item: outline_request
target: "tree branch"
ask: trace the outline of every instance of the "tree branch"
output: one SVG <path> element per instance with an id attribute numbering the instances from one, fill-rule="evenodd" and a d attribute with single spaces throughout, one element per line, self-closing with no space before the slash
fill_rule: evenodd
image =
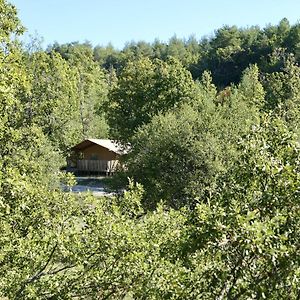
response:
<path id="1" fill-rule="evenodd" d="M 56 243 L 51 252 L 46 262 L 42 268 L 34 275 L 21 284 L 21 288 L 17 291 L 15 299 L 19 299 L 19 297 L 22 293 L 27 285 L 33 282 L 42 276 L 45 269 L 46 269 L 50 262 L 55 252 L 58 245 L 57 243 Z"/>

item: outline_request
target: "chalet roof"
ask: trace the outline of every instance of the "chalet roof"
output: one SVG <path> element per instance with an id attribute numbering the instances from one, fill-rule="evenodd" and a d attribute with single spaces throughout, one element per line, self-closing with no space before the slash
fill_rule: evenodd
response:
<path id="1" fill-rule="evenodd" d="M 120 155 L 127 153 L 127 151 L 125 150 L 115 141 L 107 139 L 87 139 L 71 148 L 74 150 L 78 150 L 81 151 L 95 144 L 103 147 L 111 151 Z"/>

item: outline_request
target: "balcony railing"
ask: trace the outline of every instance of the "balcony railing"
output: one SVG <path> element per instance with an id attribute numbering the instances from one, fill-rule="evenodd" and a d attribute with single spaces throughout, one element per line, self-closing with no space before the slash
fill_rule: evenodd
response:
<path id="1" fill-rule="evenodd" d="M 77 171 L 82 172 L 99 172 L 111 173 L 115 172 L 119 162 L 117 161 L 119 160 L 77 160 Z"/>

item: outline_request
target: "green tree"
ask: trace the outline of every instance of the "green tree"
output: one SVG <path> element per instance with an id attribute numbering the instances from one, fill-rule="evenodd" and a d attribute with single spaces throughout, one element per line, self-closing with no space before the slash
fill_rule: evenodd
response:
<path id="1" fill-rule="evenodd" d="M 76 73 L 58 53 L 53 52 L 48 54 L 40 51 L 26 55 L 27 71 L 30 79 L 31 89 L 27 96 L 24 100 L 26 109 L 26 119 L 29 124 L 35 124 L 39 126 L 50 140 L 55 148 L 64 152 L 80 138 L 80 129 L 74 120 L 76 120 L 76 113 L 78 110 L 78 105 L 76 102 Z"/>
<path id="2" fill-rule="evenodd" d="M 260 109 L 264 108 L 265 102 L 265 92 L 262 84 L 259 79 L 259 70 L 257 66 L 258 65 L 252 65 L 244 71 L 243 76 L 239 85 L 239 91 L 244 97 L 245 101 L 249 101 L 249 105 L 255 106 Z"/>
<path id="3" fill-rule="evenodd" d="M 203 296 L 222 299 L 243 298 L 250 297 L 272 299 L 296 299 L 300 293 L 297 284 L 299 273 L 299 262 L 297 258 L 297 241 L 299 234 L 299 217 L 297 212 L 299 208 L 298 194 L 299 180 L 298 173 L 299 145 L 295 136 L 279 118 L 262 117 L 261 124 L 252 128 L 252 132 L 245 136 L 239 147 L 242 154 L 231 169 L 219 179 L 219 192 L 208 202 L 200 204 L 196 209 L 188 248 L 191 253 L 191 264 L 195 269 L 196 280 L 193 285 L 198 293 Z"/>
<path id="4" fill-rule="evenodd" d="M 118 79 L 116 87 L 111 91 L 110 95 L 107 115 L 112 135 L 116 139 L 128 142 L 139 127 L 150 122 L 153 116 L 167 111 L 185 102 L 191 101 L 195 95 L 195 86 L 193 81 L 189 72 L 185 70 L 177 60 L 171 58 L 166 62 L 159 60 L 155 60 L 152 62 L 147 57 L 134 62 L 129 62 L 122 72 Z"/>
<path id="5" fill-rule="evenodd" d="M 79 117 L 82 135 L 82 138 L 95 137 L 103 138 L 107 137 L 108 131 L 103 109 L 103 103 L 106 99 L 108 90 L 106 77 L 103 71 L 94 60 L 93 56 L 93 52 L 91 48 L 82 45 L 69 48 L 69 58 L 68 60 L 71 66 L 75 68 L 77 79 L 76 92 L 78 96 L 77 100 L 78 106 Z"/>
<path id="6" fill-rule="evenodd" d="M 265 84 L 266 96 L 266 102 L 265 109 L 270 110 L 274 112 L 283 118 L 287 123 L 290 129 L 294 131 L 299 132 L 299 106 L 300 84 L 300 80 L 299 73 L 300 69 L 298 65 L 295 61 L 294 56 L 288 55 L 284 60 L 284 66 L 280 72 L 274 72 L 266 76 Z"/>
<path id="7" fill-rule="evenodd" d="M 0 0 L 0 17 L 1 15 L 0 22 L 0 32 L 1 42 L 4 42 L 3 46 L 8 46 L 11 42 L 11 36 L 15 34 L 19 35 L 23 33 L 24 32 L 24 28 L 21 24 L 19 19 L 18 19 L 16 11 L 16 7 L 4 0 Z"/>
<path id="8" fill-rule="evenodd" d="M 59 52 L 66 61 L 71 69 L 75 74 L 75 81 L 76 81 L 74 89 L 75 96 L 73 100 L 75 101 L 76 105 L 75 113 L 76 113 L 75 121 L 72 125 L 70 129 L 73 127 L 78 128 L 80 132 L 80 138 L 76 141 L 91 137 L 105 138 L 108 134 L 108 127 L 104 113 L 103 104 L 107 98 L 109 74 L 107 76 L 96 60 L 95 59 L 95 54 L 90 44 L 88 43 L 81 44 L 77 43 L 68 43 L 70 44 L 58 45 L 54 45 L 49 49 L 54 49 L 54 51 Z"/>
<path id="9" fill-rule="evenodd" d="M 113 68 L 118 71 L 121 67 L 121 55 L 120 51 L 114 48 L 112 44 L 108 44 L 108 45 L 104 47 L 98 46 L 95 47 L 93 51 L 94 55 L 94 60 L 99 63 L 101 67 L 108 71 L 109 71 Z"/>
<path id="10" fill-rule="evenodd" d="M 215 191 L 217 177 L 230 168 L 238 154 L 236 146 L 242 134 L 247 132 L 251 124 L 256 124 L 258 117 L 258 108 L 254 105 L 253 90 L 247 88 L 258 84 L 252 77 L 248 79 L 250 71 L 245 74 L 244 83 L 237 88 L 233 87 L 225 102 L 219 105 L 216 87 L 212 84 L 210 74 L 205 72 L 201 81 L 197 86 L 197 96 L 196 100 L 153 117 L 149 123 L 141 126 L 131 140 L 131 150 L 125 161 L 127 170 L 124 177 L 131 177 L 144 186 L 145 192 L 144 205 L 153 209 L 161 198 L 171 206 L 177 208 L 187 205 L 194 206 L 197 201 L 201 201 L 207 197 L 212 197 Z M 263 89 L 258 92 L 257 100 L 262 101 L 263 94 Z M 248 85 L 245 80 L 249 80 Z"/>

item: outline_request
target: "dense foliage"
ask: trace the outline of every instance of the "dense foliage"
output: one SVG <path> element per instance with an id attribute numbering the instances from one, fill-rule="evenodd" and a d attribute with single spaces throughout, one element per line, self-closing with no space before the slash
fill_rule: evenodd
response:
<path id="1" fill-rule="evenodd" d="M 118 78 L 118 83 L 111 91 L 109 99 L 108 118 L 113 137 L 118 140 L 126 142 L 130 142 L 131 138 L 139 127 L 150 122 L 155 115 L 166 112 L 182 103 L 191 101 L 195 96 L 193 80 L 189 72 L 176 60 L 171 58 L 164 62 L 160 60 L 156 60 L 152 63 L 148 58 L 144 58 L 137 61 L 129 62 L 123 70 Z"/>
<path id="2" fill-rule="evenodd" d="M 263 72 L 270 72 L 279 71 L 282 66 L 280 62 L 275 63 L 270 61 L 270 58 L 275 52 L 277 56 L 283 51 L 294 54 L 297 62 L 299 62 L 300 56 L 300 24 L 291 25 L 287 19 L 282 19 L 278 25 L 269 25 L 262 29 L 257 26 L 242 28 L 227 25 L 215 31 L 214 35 L 206 37 L 199 41 L 192 36 L 187 39 L 180 39 L 174 36 L 167 42 L 156 40 L 152 43 L 148 43 L 143 41 L 129 43 L 121 50 L 115 49 L 111 44 L 105 47 L 97 46 L 93 48 L 91 45 L 85 44 L 93 49 L 95 60 L 103 67 L 107 70 L 115 69 L 118 74 L 128 62 L 133 61 L 142 57 L 146 57 L 152 60 L 159 59 L 165 61 L 171 56 L 179 60 L 191 73 L 194 79 L 200 78 L 203 71 L 207 70 L 211 71 L 215 84 L 221 88 L 226 86 L 233 82 L 238 83 L 244 70 L 251 64 L 257 64 Z M 48 48 L 59 52 L 63 55 L 68 45 L 60 45 L 56 44 Z"/>
<path id="3" fill-rule="evenodd" d="M 300 299 L 300 261 L 299 257 L 300 221 L 299 213 L 300 167 L 299 121 L 300 81 L 299 57 L 300 29 L 299 24 L 291 26 L 284 18 L 277 27 L 239 29 L 226 26 L 216 31 L 213 37 L 198 42 L 193 38 L 183 41 L 174 37 L 167 44 L 156 41 L 152 44 L 141 42 L 128 44 L 121 52 L 111 46 L 94 48 L 89 44 L 52 45 L 45 51 L 33 44 L 29 47 L 22 46 L 15 37 L 23 32 L 14 7 L 4 0 L 0 0 L 0 291 L 0 298 L 7 299 Z M 116 186 L 126 190 L 112 197 L 96 198 L 88 194 L 76 195 L 60 191 L 60 183 L 72 186 L 74 178 L 60 171 L 72 145 L 87 137 L 106 137 L 110 135 L 131 148 L 124 160 L 124 169 L 114 178 Z"/>

